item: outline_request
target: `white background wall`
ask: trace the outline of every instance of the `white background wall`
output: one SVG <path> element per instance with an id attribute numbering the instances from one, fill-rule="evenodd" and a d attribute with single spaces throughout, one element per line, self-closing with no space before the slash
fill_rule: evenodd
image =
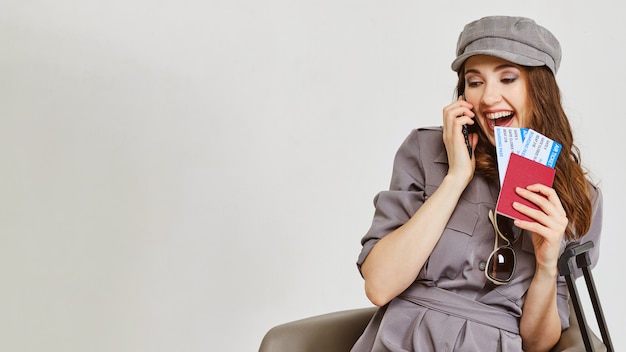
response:
<path id="1" fill-rule="evenodd" d="M 618 1 L 501 1 L 227 0 L 76 0 L 48 1 L 0 0 L 0 351 L 255 351 L 267 329 L 279 323 L 337 310 L 368 306 L 354 262 L 373 213 L 372 197 L 388 185 L 394 151 L 413 127 L 440 124 L 442 107 L 451 101 L 456 75 L 449 69 L 458 35 L 465 23 L 488 14 L 528 15 L 553 31 L 562 42 L 564 58 L 558 78 L 584 160 L 605 192 L 605 226 L 601 260 L 594 273 L 617 351 L 625 349 L 626 306 L 623 299 L 624 235 L 623 127 L 624 107 L 625 3 Z"/>

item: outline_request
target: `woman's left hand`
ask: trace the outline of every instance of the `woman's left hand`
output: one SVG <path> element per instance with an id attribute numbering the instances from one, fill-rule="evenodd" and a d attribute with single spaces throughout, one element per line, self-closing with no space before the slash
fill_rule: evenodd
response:
<path id="1" fill-rule="evenodd" d="M 535 222 L 520 220 L 515 220 L 515 225 L 532 233 L 532 238 L 537 264 L 537 270 L 542 270 L 554 275 L 558 275 L 558 271 L 557 267 L 561 244 L 564 234 L 569 222 L 565 211 L 557 194 L 553 188 L 540 184 L 534 184 L 524 188 L 519 187 L 515 190 L 517 194 L 539 207 L 539 209 L 534 209 L 518 202 L 514 202 L 513 206 L 516 210 L 534 220 Z"/>

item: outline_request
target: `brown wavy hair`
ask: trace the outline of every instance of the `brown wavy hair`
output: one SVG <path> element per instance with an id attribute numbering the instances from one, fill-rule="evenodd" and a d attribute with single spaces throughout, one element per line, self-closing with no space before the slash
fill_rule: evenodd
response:
<path id="1" fill-rule="evenodd" d="M 556 171 L 553 186 L 559 197 L 567 215 L 570 224 L 566 230 L 565 236 L 569 239 L 580 238 L 590 230 L 592 216 L 592 206 L 587 181 L 587 175 L 581 165 L 580 151 L 574 142 L 571 126 L 561 104 L 561 93 L 555 78 L 551 71 L 546 66 L 538 67 L 519 66 L 526 72 L 531 109 L 531 116 L 528 127 L 562 144 L 562 150 L 555 167 Z M 491 181 L 499 182 L 495 149 L 489 141 L 483 131 L 478 128 L 479 141 L 476 147 L 476 172 Z M 460 70 L 459 78 L 457 86 L 457 95 L 463 95 L 465 86 L 464 70 Z"/>

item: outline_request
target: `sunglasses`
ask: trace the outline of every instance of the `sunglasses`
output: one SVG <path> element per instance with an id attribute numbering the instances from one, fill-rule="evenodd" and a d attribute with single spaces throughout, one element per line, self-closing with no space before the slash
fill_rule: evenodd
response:
<path id="1" fill-rule="evenodd" d="M 492 282 L 497 285 L 506 284 L 512 279 L 515 270 L 516 260 L 515 253 L 512 245 L 521 237 L 522 231 L 520 228 L 514 225 L 514 220 L 508 217 L 496 214 L 490 209 L 489 217 L 494 227 L 496 233 L 494 246 L 494 250 L 490 255 L 487 261 L 485 272 L 486 277 Z M 498 246 L 498 238 L 501 238 L 507 243 L 502 246 Z"/>

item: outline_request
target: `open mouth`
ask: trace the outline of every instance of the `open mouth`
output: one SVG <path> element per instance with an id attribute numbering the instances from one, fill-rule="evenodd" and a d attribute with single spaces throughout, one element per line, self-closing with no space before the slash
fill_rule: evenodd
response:
<path id="1" fill-rule="evenodd" d="M 486 114 L 486 116 L 488 120 L 491 127 L 500 126 L 508 126 L 512 120 L 515 115 L 513 111 L 503 111 L 499 112 Z"/>

